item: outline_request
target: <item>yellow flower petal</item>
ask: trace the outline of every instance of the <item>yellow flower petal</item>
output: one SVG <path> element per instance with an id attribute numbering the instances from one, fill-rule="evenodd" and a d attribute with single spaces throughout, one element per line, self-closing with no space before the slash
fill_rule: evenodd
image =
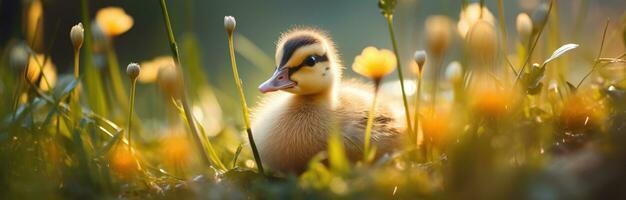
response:
<path id="1" fill-rule="evenodd" d="M 379 49 L 370 46 L 365 48 L 360 55 L 356 56 L 352 68 L 357 73 L 375 80 L 380 80 L 384 76 L 392 72 L 395 70 L 397 63 L 395 55 L 392 51 L 385 49 Z"/>
<path id="2" fill-rule="evenodd" d="M 110 37 L 120 35 L 124 33 L 130 29 L 133 25 L 133 18 L 125 13 L 124 9 L 117 7 L 107 7 L 99 10 L 96 15 L 96 22 L 100 27 L 102 29 L 103 33 Z"/>
<path id="3" fill-rule="evenodd" d="M 139 65 L 141 65 L 141 72 L 138 77 L 138 81 L 142 83 L 151 83 L 156 81 L 159 73 L 162 68 L 171 67 L 175 67 L 174 59 L 170 56 L 161 56 L 152 60 L 143 62 Z"/>
<path id="4" fill-rule="evenodd" d="M 48 56 L 46 60 L 46 56 L 42 54 L 38 54 L 30 57 L 28 67 L 26 73 L 26 77 L 31 84 L 36 84 L 39 80 L 39 86 L 41 90 L 47 91 L 55 85 L 57 79 L 56 68 Z M 43 76 L 41 74 L 43 70 Z"/>

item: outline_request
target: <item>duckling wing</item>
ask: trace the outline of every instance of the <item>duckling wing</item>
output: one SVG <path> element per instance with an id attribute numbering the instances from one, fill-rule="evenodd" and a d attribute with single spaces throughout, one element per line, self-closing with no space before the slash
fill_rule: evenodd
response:
<path id="1" fill-rule="evenodd" d="M 368 113 L 373 99 L 373 87 L 367 85 L 354 80 L 349 80 L 342 83 L 342 86 L 339 92 L 339 105 L 336 113 L 342 121 L 342 129 L 344 136 L 348 141 L 347 148 L 349 150 L 350 143 L 355 143 L 362 146 L 364 139 L 364 134 L 367 122 Z M 379 99 L 372 129 L 372 143 L 377 149 L 378 155 L 391 152 L 401 144 L 401 140 L 404 127 L 403 120 L 399 120 L 402 116 L 395 113 L 393 107 L 403 104 L 385 98 L 384 93 L 380 93 Z"/>

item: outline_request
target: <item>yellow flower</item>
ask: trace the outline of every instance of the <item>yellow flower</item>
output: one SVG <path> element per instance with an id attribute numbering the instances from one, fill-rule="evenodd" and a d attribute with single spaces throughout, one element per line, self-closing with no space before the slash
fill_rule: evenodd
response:
<path id="1" fill-rule="evenodd" d="M 485 21 L 493 26 L 495 20 L 493 14 L 485 7 L 481 8 L 480 3 L 474 3 L 469 5 L 461 11 L 459 21 L 457 25 L 457 28 L 461 37 L 465 38 L 472 26 L 480 20 L 484 20 Z M 482 11 L 482 16 L 480 15 Z"/>
<path id="2" fill-rule="evenodd" d="M 125 13 L 124 9 L 117 7 L 107 7 L 99 10 L 96 15 L 96 22 L 102 30 L 107 36 L 111 37 L 123 34 L 130 29 L 133 25 L 133 18 Z"/>
<path id="3" fill-rule="evenodd" d="M 370 46 L 364 49 L 360 55 L 356 56 L 352 68 L 355 72 L 362 75 L 370 78 L 378 82 L 384 76 L 394 71 L 396 67 L 397 63 L 395 55 L 392 51 L 385 49 L 379 49 Z"/>
<path id="4" fill-rule="evenodd" d="M 487 81 L 487 75 L 482 75 L 482 78 L 479 73 L 476 78 L 483 79 L 480 83 L 476 83 L 476 85 L 470 90 L 472 99 L 472 106 L 475 111 L 483 116 L 490 118 L 497 118 L 503 116 L 511 111 L 517 103 L 518 97 L 516 90 L 506 89 L 500 88 L 494 85 L 494 81 Z"/>
<path id="5" fill-rule="evenodd" d="M 39 81 L 39 86 L 42 90 L 47 91 L 51 88 L 55 86 L 57 78 L 56 68 L 49 56 L 46 60 L 46 56 L 42 54 L 38 54 L 34 56 L 30 56 L 28 67 L 26 73 L 26 78 L 30 83 L 35 84 Z M 43 70 L 43 76 L 41 75 Z"/>
<path id="6" fill-rule="evenodd" d="M 156 81 L 158 77 L 159 71 L 164 68 L 175 67 L 175 63 L 172 57 L 170 56 L 161 56 L 151 60 L 142 62 L 140 65 L 141 67 L 141 72 L 138 77 L 137 76 L 139 82 L 146 83 L 151 83 Z"/>
<path id="7" fill-rule="evenodd" d="M 27 19 L 26 22 L 26 40 L 31 46 L 34 50 L 42 50 L 42 44 L 44 33 L 43 27 L 44 22 L 43 11 L 43 4 L 41 0 L 33 0 L 28 6 L 28 10 L 26 14 Z"/>
<path id="8" fill-rule="evenodd" d="M 427 140 L 431 142 L 438 143 L 445 141 L 451 128 L 450 126 L 451 122 L 451 118 L 448 112 L 441 111 L 437 111 L 433 112 L 433 110 L 429 108 L 425 113 L 421 119 L 421 124 L 423 135 L 427 137 L 421 140 Z"/>
<path id="9" fill-rule="evenodd" d="M 181 81 L 173 58 L 170 56 L 161 56 L 149 61 L 145 61 L 141 63 L 141 72 L 137 78 L 138 81 L 142 83 L 150 83 L 157 82 L 161 89 L 165 92 L 167 96 L 177 96 L 181 92 L 180 87 Z"/>

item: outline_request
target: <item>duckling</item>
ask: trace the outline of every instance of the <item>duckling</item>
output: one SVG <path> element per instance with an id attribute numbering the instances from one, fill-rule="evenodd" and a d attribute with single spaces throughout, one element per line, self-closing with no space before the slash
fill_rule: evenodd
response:
<path id="1" fill-rule="evenodd" d="M 283 33 L 277 43 L 275 58 L 277 66 L 272 76 L 258 87 L 262 93 L 275 92 L 264 96 L 252 114 L 253 121 L 252 125 L 253 137 L 264 165 L 272 170 L 287 173 L 300 173 L 305 170 L 310 159 L 317 154 L 327 149 L 328 134 L 334 126 L 338 128 L 342 137 L 347 156 L 352 162 L 361 158 L 368 112 L 373 98 L 373 87 L 354 80 L 342 81 L 342 66 L 334 44 L 328 35 L 320 30 L 309 28 L 299 28 Z M 377 156 L 392 152 L 400 143 L 404 125 L 397 114 L 389 107 L 394 103 L 378 106 L 372 132 L 372 145 L 376 148 Z M 391 102 L 383 99 L 379 102 Z"/>

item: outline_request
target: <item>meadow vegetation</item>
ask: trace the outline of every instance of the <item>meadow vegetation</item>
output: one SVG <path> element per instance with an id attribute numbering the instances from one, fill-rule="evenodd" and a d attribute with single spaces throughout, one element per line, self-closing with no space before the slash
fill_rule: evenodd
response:
<path id="1" fill-rule="evenodd" d="M 412 58 L 403 58 L 396 39 L 394 15 L 398 5 L 397 0 L 361 1 L 379 7 L 386 24 L 391 49 L 367 47 L 355 58 L 344 58 L 345 68 L 365 77 L 376 87 L 365 135 L 369 138 L 372 123 L 378 96 L 396 94 L 406 126 L 406 143 L 395 153 L 377 158 L 368 140 L 363 145 L 363 160 L 349 163 L 337 134 L 330 134 L 327 150 L 310 161 L 308 169 L 303 174 L 284 174 L 264 168 L 253 141 L 248 107 L 243 88 L 256 86 L 239 77 L 236 57 L 264 57 L 247 38 L 237 35 L 236 16 L 224 17 L 224 29 L 224 41 L 228 42 L 230 62 L 238 95 L 230 102 L 218 102 L 216 96 L 224 95 L 209 82 L 208 71 L 202 66 L 194 33 L 180 37 L 173 32 L 166 0 L 145 1 L 160 6 L 161 20 L 168 37 L 159 42 L 170 47 L 170 55 L 155 55 L 155 59 L 133 63 L 119 63 L 115 49 L 115 38 L 134 28 L 133 17 L 119 7 L 101 8 L 92 19 L 88 0 L 81 0 L 81 20 L 73 27 L 61 27 L 57 32 L 70 38 L 74 49 L 66 49 L 75 55 L 71 73 L 59 73 L 46 47 L 55 41 L 42 41 L 41 0 L 33 0 L 26 4 L 23 36 L 11 39 L 1 48 L 0 63 L 0 187 L 0 199 L 108 199 L 112 198 L 163 199 L 195 198 L 202 199 L 537 199 L 626 199 L 626 52 L 605 50 L 606 43 L 622 43 L 626 48 L 626 19 L 609 19 L 586 28 L 597 30 L 599 37 L 583 39 L 594 41 L 597 46 L 584 46 L 575 41 L 563 41 L 555 33 L 560 29 L 557 0 L 546 0 L 528 13 L 518 13 L 514 30 L 507 30 L 504 17 L 503 0 L 497 0 L 498 7 L 488 8 L 484 2 L 454 1 L 463 5 L 457 16 L 435 15 L 422 19 L 424 27 L 419 29 L 424 40 L 424 49 L 413 49 Z M 576 51 L 594 52 L 588 66 L 572 58 Z M 571 79 L 568 74 L 574 66 L 588 71 L 578 79 Z M 155 118 L 146 119 L 137 114 L 137 109 L 154 109 Z M 223 120 L 224 115 L 238 116 L 236 121 Z M 146 91 L 158 94 L 160 98 L 145 97 Z M 461 54 L 450 54 L 451 49 L 461 49 Z M 94 62 L 94 56 L 104 58 L 105 62 Z M 411 60 L 410 65 L 403 65 L 402 59 Z"/>

